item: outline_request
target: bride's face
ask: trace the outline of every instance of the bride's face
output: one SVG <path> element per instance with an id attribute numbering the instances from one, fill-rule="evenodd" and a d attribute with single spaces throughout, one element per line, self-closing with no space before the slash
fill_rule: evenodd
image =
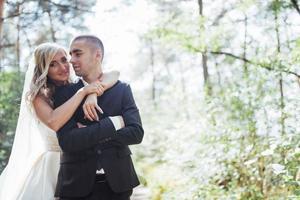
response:
<path id="1" fill-rule="evenodd" d="M 49 78 L 55 83 L 59 85 L 63 84 L 64 83 L 68 80 L 70 74 L 69 67 L 70 69 L 70 65 L 67 59 L 67 56 L 64 51 L 61 50 L 55 55 L 49 66 L 48 75 Z"/>

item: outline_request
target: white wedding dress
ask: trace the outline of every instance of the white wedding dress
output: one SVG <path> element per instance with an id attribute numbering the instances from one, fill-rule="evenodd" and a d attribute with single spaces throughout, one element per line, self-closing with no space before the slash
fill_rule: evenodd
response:
<path id="1" fill-rule="evenodd" d="M 34 65 L 30 65 L 26 73 L 24 86 L 19 116 L 12 149 L 8 164 L 0 176 L 0 200 L 54 200 L 54 193 L 59 169 L 60 153 L 61 151 L 56 137 L 56 133 L 41 122 L 38 119 L 32 107 L 26 101 L 26 94 L 29 89 L 30 82 L 32 78 L 33 70 Z"/>

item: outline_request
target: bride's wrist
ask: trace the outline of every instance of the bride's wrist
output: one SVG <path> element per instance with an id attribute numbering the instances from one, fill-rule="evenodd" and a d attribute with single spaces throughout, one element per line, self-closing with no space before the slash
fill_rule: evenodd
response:
<path id="1" fill-rule="evenodd" d="M 85 89 L 83 88 L 85 87 L 83 87 L 79 89 L 76 94 L 80 96 L 85 97 L 87 94 Z"/>

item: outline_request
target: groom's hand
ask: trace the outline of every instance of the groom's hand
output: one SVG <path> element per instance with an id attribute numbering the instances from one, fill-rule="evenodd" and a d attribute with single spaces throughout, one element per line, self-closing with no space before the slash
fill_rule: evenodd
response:
<path id="1" fill-rule="evenodd" d="M 124 120 L 122 116 L 113 116 L 108 118 L 112 119 L 111 120 L 116 130 L 116 131 L 120 129 L 125 127 L 125 125 Z M 87 126 L 79 122 L 77 122 L 77 126 L 78 128 L 82 128 L 87 127 Z"/>
<path id="2" fill-rule="evenodd" d="M 77 127 L 79 128 L 83 128 L 87 126 L 79 122 L 77 122 Z"/>

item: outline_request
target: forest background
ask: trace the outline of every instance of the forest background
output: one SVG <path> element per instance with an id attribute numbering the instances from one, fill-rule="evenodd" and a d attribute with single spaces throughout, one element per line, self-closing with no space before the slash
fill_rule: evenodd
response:
<path id="1" fill-rule="evenodd" d="M 115 69 L 121 71 L 121 79 L 131 83 L 142 118 L 145 134 L 143 143 L 132 147 L 135 164 L 142 183 L 150 192 L 151 200 L 170 199 L 300 199 L 300 149 L 299 145 L 300 131 L 300 106 L 299 101 L 300 81 L 300 1 L 296 0 L 196 0 L 118 0 L 106 1 L 84 0 L 69 1 L 65 0 L 0 0 L 0 172 L 4 169 L 9 157 L 16 127 L 25 72 L 35 47 L 42 42 L 56 42 L 68 48 L 69 43 L 74 36 L 85 33 L 95 34 L 103 40 L 106 50 L 104 65 L 106 70 Z"/>

